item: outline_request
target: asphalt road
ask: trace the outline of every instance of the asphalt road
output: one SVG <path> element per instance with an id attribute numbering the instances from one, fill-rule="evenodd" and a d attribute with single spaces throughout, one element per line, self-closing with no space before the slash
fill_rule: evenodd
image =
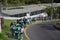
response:
<path id="1" fill-rule="evenodd" d="M 37 24 L 33 25 L 27 32 L 28 32 L 28 37 L 29 35 L 30 40 L 60 40 L 60 30 L 57 30 L 57 29 L 53 27 L 54 22 L 46 22 L 48 23 Z"/>

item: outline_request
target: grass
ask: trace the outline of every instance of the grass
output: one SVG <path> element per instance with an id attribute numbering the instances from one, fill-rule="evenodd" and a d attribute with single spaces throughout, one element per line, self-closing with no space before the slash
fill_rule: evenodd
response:
<path id="1" fill-rule="evenodd" d="M 0 40 L 14 40 L 12 38 L 8 38 L 7 32 L 8 34 L 10 31 L 10 23 L 14 21 L 12 20 L 4 20 L 4 28 L 2 29 L 2 33 L 0 35 Z"/>

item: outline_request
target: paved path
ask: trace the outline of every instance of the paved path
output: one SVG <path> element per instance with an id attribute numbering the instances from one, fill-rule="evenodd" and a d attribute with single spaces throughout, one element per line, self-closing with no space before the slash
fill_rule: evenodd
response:
<path id="1" fill-rule="evenodd" d="M 60 40 L 60 31 L 54 28 L 53 26 L 54 22 L 46 22 L 48 23 L 37 24 L 32 26 L 27 32 L 28 32 L 28 36 L 30 37 L 30 40 Z"/>

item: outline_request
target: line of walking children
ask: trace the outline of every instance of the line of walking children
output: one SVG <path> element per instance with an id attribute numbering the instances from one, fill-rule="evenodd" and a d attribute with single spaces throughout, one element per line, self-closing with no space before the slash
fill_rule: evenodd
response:
<path id="1" fill-rule="evenodd" d="M 20 19 L 15 22 L 13 22 L 10 24 L 12 36 L 14 38 L 20 40 L 23 38 L 22 36 L 24 32 L 24 29 L 27 23 L 27 19 L 25 18 L 21 19 Z"/>

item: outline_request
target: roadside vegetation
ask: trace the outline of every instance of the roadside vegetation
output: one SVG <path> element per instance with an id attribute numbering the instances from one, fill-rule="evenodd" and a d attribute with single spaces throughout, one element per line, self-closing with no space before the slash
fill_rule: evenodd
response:
<path id="1" fill-rule="evenodd" d="M 0 35 L 0 40 L 14 40 L 12 38 L 8 38 L 8 35 L 7 35 L 10 31 L 10 23 L 14 21 L 11 20 L 4 20 L 4 28 L 2 29 L 2 33 Z"/>
<path id="2" fill-rule="evenodd" d="M 1 3 L 5 6 L 17 6 L 26 5 L 35 4 L 46 3 L 52 3 L 52 0 L 0 0 L 0 4 Z"/>
<path id="3" fill-rule="evenodd" d="M 45 11 L 47 14 L 48 12 L 48 16 L 52 16 L 50 15 L 53 14 L 53 18 L 60 18 L 60 6 L 58 7 L 52 7 L 54 8 L 50 7 L 46 8 Z M 53 11 L 53 12 L 52 13 L 52 11 Z"/>

